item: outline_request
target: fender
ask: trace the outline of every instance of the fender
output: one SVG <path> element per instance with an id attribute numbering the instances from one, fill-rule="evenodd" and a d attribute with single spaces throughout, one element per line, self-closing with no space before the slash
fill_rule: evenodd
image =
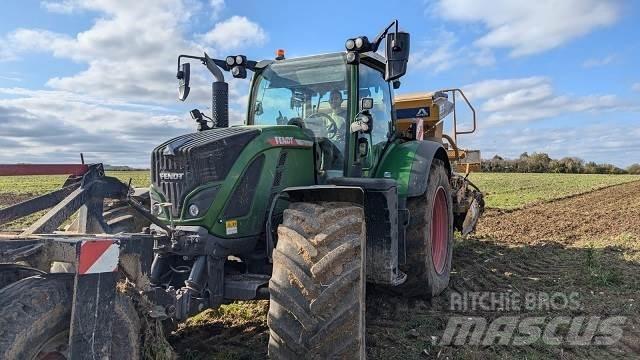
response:
<path id="1" fill-rule="evenodd" d="M 318 185 L 309 186 L 289 187 L 282 190 L 271 202 L 266 222 L 266 233 L 267 255 L 270 262 L 272 258 L 272 252 L 275 246 L 273 236 L 273 232 L 276 224 L 272 223 L 273 216 L 278 200 L 282 199 L 291 202 L 313 202 L 317 201 L 340 202 L 352 202 L 364 207 L 364 192 L 363 188 L 356 186 Z"/>
<path id="2" fill-rule="evenodd" d="M 413 197 L 421 195 L 426 191 L 429 172 L 433 159 L 436 158 L 442 160 L 451 176 L 451 166 L 445 149 L 441 143 L 430 140 L 424 140 L 422 141 L 411 141 L 403 143 L 397 143 L 389 147 L 382 159 L 374 175 L 376 177 L 383 177 L 396 179 L 398 183 L 398 194 L 402 197 Z"/>

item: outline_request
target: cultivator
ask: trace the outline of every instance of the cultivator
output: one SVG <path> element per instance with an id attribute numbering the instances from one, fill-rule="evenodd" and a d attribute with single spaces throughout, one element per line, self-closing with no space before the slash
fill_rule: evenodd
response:
<path id="1" fill-rule="evenodd" d="M 190 66 L 186 59 L 201 61 L 214 76 L 211 118 L 193 109 L 199 131 L 166 141 L 155 148 L 151 156 L 151 187 L 142 192 L 105 175 L 102 165 L 88 165 L 82 176 L 71 180 L 60 190 L 0 210 L 0 225 L 48 209 L 47 213 L 21 233 L 3 236 L 0 250 L 0 358 L 137 358 L 140 354 L 140 316 L 178 320 L 234 300 L 269 299 L 269 356 L 274 359 L 326 358 L 365 358 L 364 323 L 366 281 L 392 287 L 407 295 L 436 296 L 447 287 L 451 270 L 454 228 L 466 234 L 472 231 L 483 209 L 482 193 L 466 178 L 473 165 L 470 153 L 456 146 L 457 128 L 451 138 L 442 132 L 444 118 L 455 109 L 455 94 L 461 90 L 450 90 L 452 103 L 443 91 L 420 97 L 396 97 L 395 110 L 389 100 L 406 70 L 409 53 L 409 34 L 398 30 L 397 20 L 371 41 L 364 36 L 346 40 L 346 52 L 286 60 L 282 51 L 275 60 L 252 61 L 241 55 L 218 59 L 202 56 L 180 55 L 178 59 L 179 99 L 184 101 L 189 94 Z M 223 71 L 242 79 L 254 71 L 245 125 L 228 127 L 228 88 Z M 132 312 L 131 300 L 116 291 L 116 283 L 135 284 L 135 292 L 152 307 Z M 385 58 L 376 52 L 386 37 Z M 27 312 L 22 321 L 14 321 L 17 312 Z M 47 299 L 36 308 L 24 304 Z M 466 176 L 454 172 L 463 165 Z"/>
<path id="2" fill-rule="evenodd" d="M 105 176 L 101 163 L 89 166 L 80 180 L 61 189 L 0 210 L 0 225 L 51 207 L 46 214 L 21 233 L 0 235 L 0 289 L 32 276 L 53 278 L 73 274 L 71 298 L 73 306 L 67 327 L 69 331 L 68 346 L 57 346 L 66 349 L 60 352 L 51 350 L 51 355 L 58 354 L 66 355 L 71 359 L 98 358 L 111 358 L 112 330 L 118 326 L 113 324 L 114 302 L 116 294 L 116 283 L 125 273 L 128 278 L 141 284 L 142 279 L 147 278 L 153 259 L 153 245 L 162 236 L 142 233 L 109 235 L 111 228 L 103 216 L 103 199 L 117 199 L 134 203 L 128 187 L 116 179 Z M 78 234 L 58 231 L 62 224 L 77 212 Z M 10 338 L 12 334 L 3 334 Z M 5 356 L 12 354 L 0 353 Z"/>

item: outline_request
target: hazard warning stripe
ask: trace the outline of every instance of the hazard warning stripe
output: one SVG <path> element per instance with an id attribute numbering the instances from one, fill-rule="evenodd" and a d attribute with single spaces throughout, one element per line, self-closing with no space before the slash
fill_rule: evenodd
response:
<path id="1" fill-rule="evenodd" d="M 85 274 L 100 273 L 109 272 L 113 272 L 117 270 L 119 258 L 119 245 L 116 241 L 108 239 L 103 240 L 97 240 L 83 241 L 81 245 L 78 266 L 78 274 Z"/>

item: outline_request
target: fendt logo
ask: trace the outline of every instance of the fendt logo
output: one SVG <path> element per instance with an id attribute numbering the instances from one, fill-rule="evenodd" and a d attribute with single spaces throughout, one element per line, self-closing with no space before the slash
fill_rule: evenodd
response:
<path id="1" fill-rule="evenodd" d="M 160 172 L 160 174 L 159 175 L 161 180 L 182 180 L 184 176 L 184 173 L 176 172 Z"/>
<path id="2" fill-rule="evenodd" d="M 298 139 L 294 137 L 286 136 L 275 136 L 268 139 L 268 143 L 273 146 L 282 146 L 305 147 L 309 147 L 313 146 L 313 142 L 309 140 Z"/>

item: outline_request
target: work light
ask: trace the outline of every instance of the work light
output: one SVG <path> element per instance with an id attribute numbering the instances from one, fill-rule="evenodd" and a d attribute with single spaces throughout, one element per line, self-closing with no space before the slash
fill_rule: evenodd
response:
<path id="1" fill-rule="evenodd" d="M 199 211 L 200 211 L 197 205 L 193 204 L 191 204 L 188 209 L 189 210 L 189 214 L 193 217 L 197 217 L 199 215 Z"/>
<path id="2" fill-rule="evenodd" d="M 346 49 L 350 51 L 354 49 L 356 45 L 354 39 L 348 39 L 345 45 Z"/>

